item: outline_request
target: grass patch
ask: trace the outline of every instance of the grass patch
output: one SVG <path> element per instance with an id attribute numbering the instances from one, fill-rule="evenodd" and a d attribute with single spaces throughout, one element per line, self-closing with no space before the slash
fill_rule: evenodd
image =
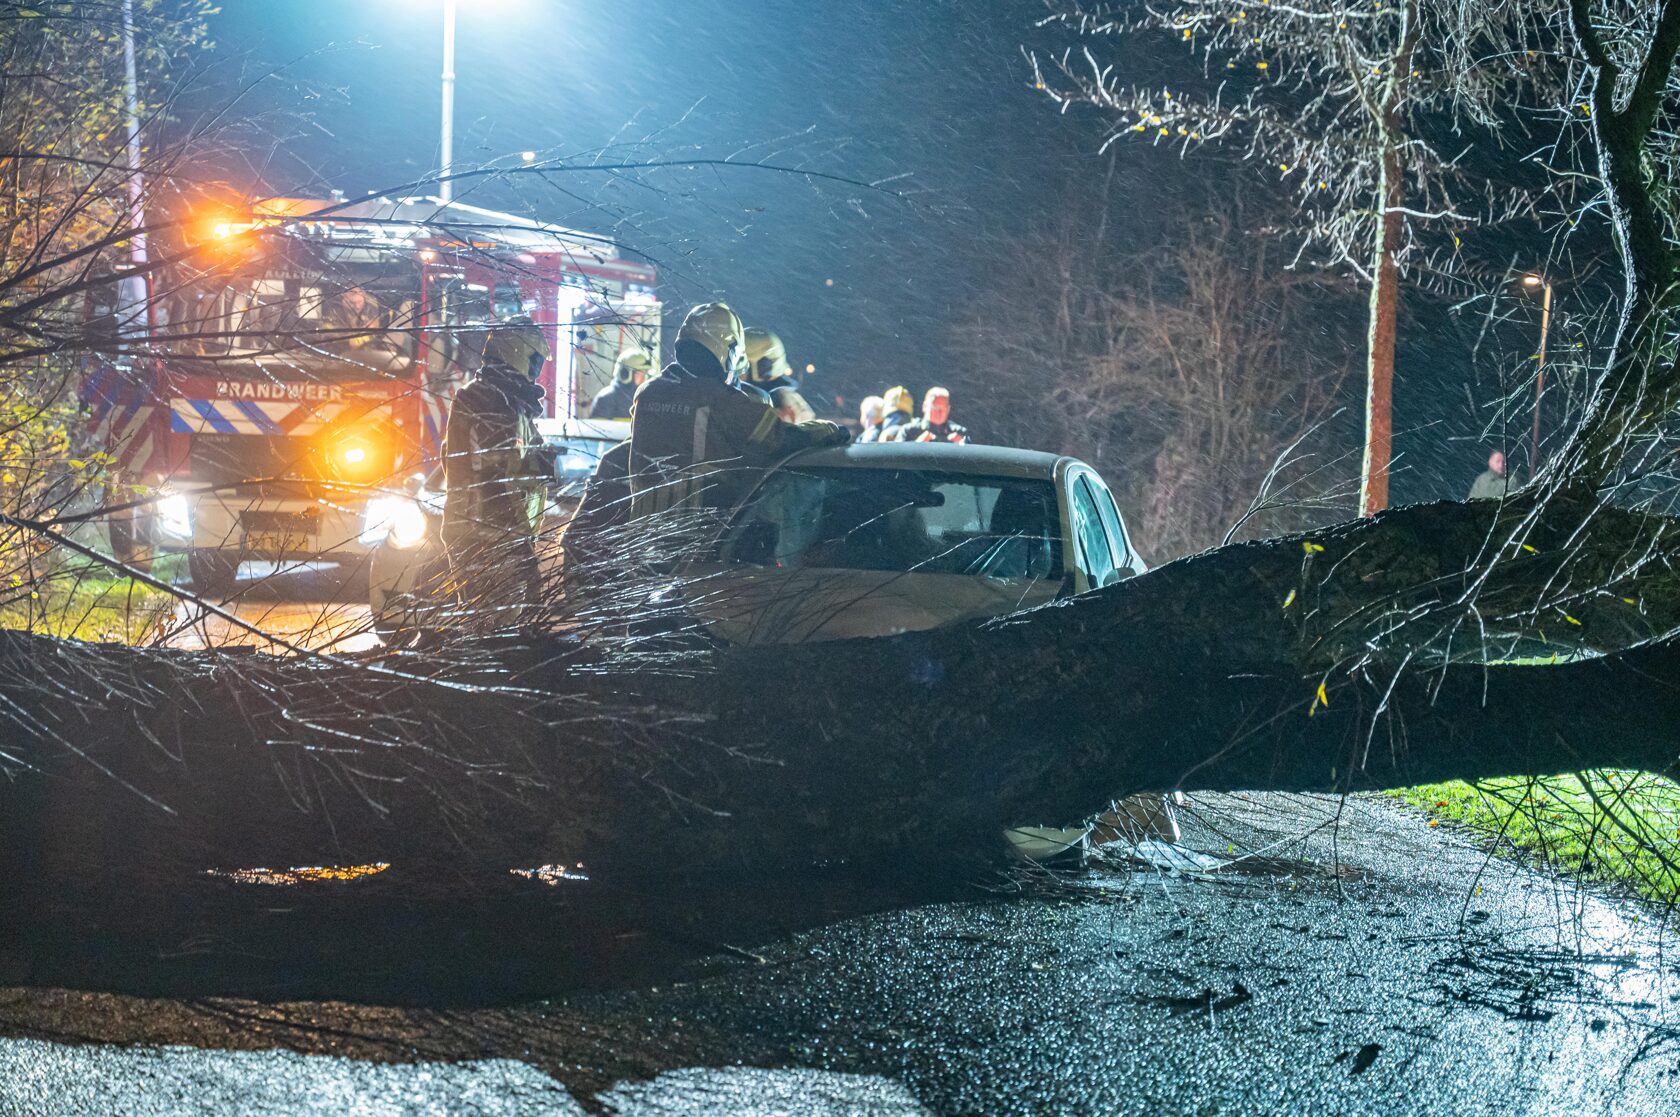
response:
<path id="1" fill-rule="evenodd" d="M 1680 784 L 1652 773 L 1602 769 L 1579 776 L 1515 777 L 1466 783 L 1457 781 L 1415 787 L 1390 794 L 1426 811 L 1432 820 L 1453 821 L 1496 839 L 1496 849 L 1577 879 L 1624 888 L 1650 900 L 1666 903 L 1680 898 Z"/>
<path id="2" fill-rule="evenodd" d="M 0 627 L 66 638 L 100 642 L 148 644 L 160 635 L 174 611 L 177 598 L 127 577 L 120 577 L 104 566 L 71 564 L 29 581 L 14 577 L 10 586 L 0 587 Z M 184 556 L 161 556 L 154 562 L 153 575 L 166 582 L 174 580 Z"/>

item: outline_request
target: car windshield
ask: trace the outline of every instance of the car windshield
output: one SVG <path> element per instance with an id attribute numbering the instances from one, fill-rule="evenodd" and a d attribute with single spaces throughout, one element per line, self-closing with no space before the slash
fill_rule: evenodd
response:
<path id="1" fill-rule="evenodd" d="M 1059 519 L 1054 489 L 1050 482 L 907 470 L 855 469 L 784 469 L 770 476 L 730 523 L 718 552 L 722 561 L 788 568 L 846 569 L 1021 579 L 1055 579 L 1061 574 Z"/>

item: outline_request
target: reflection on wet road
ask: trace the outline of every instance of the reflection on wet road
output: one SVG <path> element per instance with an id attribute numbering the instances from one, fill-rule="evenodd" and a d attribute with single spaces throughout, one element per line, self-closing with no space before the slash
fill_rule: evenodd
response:
<path id="1" fill-rule="evenodd" d="M 42 988 L 1 989 L 0 1113 L 79 1113 L 708 1114 L 1368 1114 L 1427 1117 L 1449 1114 L 1671 1114 L 1680 1065 L 1679 988 L 1664 931 L 1647 913 L 1484 853 L 1389 800 L 1243 794 L 1202 798 L 1191 808 L 1186 841 L 1205 858 L 1109 863 L 1044 894 L 923 905 L 845 919 L 789 934 L 767 924 L 761 937 L 629 988 L 589 992 L 535 989 L 519 1004 L 418 1006 L 184 996 L 153 999 Z M 1230 847 L 1267 851 L 1237 872 L 1208 869 Z M 575 946 L 559 934 L 530 948 L 563 951 Z M 380 875 L 321 887 L 360 888 Z"/>
<path id="2" fill-rule="evenodd" d="M 511 1058 L 388 1065 L 338 1057 L 275 1051 L 221 1053 L 186 1047 L 103 1049 L 94 1054 L 55 1042 L 22 1040 L 0 1042 L 0 1113 L 182 1115 L 213 1112 L 228 1117 L 304 1114 L 337 1115 L 356 1114 L 500 1117 L 584 1117 L 587 1112 L 558 1081 L 534 1067 Z M 915 1117 L 929 1113 L 901 1085 L 873 1076 L 805 1070 L 730 1068 L 669 1071 L 651 1081 L 622 1085 L 599 1099 L 606 1112 L 625 1117 L 689 1114 L 726 1114 L 736 1117 Z"/>
<path id="3" fill-rule="evenodd" d="M 168 641 L 172 646 L 190 649 L 241 646 L 287 655 L 287 648 L 264 635 L 314 651 L 351 652 L 377 648 L 379 641 L 371 626 L 365 571 L 324 564 L 286 564 L 249 562 L 242 565 L 236 588 L 226 597 L 213 602 L 260 632 L 253 632 L 210 613 L 194 602 L 181 601 L 170 621 Z"/>

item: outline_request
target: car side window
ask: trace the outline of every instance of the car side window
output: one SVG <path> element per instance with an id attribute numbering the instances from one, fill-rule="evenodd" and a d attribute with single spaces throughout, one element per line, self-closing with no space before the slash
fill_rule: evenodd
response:
<path id="1" fill-rule="evenodd" d="M 1139 565 L 1132 551 L 1112 495 L 1097 477 L 1085 475 L 1081 482 L 1089 485 L 1111 546 L 1115 567 L 1127 576 L 1137 573 Z"/>
<path id="2" fill-rule="evenodd" d="M 1082 566 L 1087 574 L 1090 588 L 1098 588 L 1109 580 L 1115 566 L 1097 504 L 1083 476 L 1075 479 L 1070 491 L 1069 505 Z"/>

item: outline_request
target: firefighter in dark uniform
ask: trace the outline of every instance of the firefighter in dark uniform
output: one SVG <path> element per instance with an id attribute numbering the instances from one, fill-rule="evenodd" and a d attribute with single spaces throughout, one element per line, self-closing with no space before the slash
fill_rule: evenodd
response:
<path id="1" fill-rule="evenodd" d="M 781 417 L 791 423 L 807 422 L 815 418 L 815 412 L 799 392 L 800 384 L 787 358 L 784 345 L 778 335 L 764 328 L 750 327 L 745 330 L 746 380 L 767 394 Z"/>
<path id="2" fill-rule="evenodd" d="M 684 320 L 677 337 L 674 362 L 639 391 L 632 412 L 630 464 L 631 511 L 637 516 L 673 510 L 731 509 L 751 487 L 762 468 L 803 447 L 845 444 L 850 433 L 835 423 L 817 420 L 795 424 L 784 421 L 773 406 L 732 386 L 745 366 L 746 335 L 738 316 L 724 303 L 697 305 Z"/>
<path id="3" fill-rule="evenodd" d="M 652 372 L 653 361 L 642 349 L 632 347 L 621 351 L 615 362 L 613 382 L 594 397 L 587 417 L 596 420 L 627 420 L 636 392 Z"/>
<path id="4" fill-rule="evenodd" d="M 534 420 L 541 415 L 544 391 L 536 382 L 551 351 L 544 333 L 527 317 L 518 315 L 492 327 L 485 338 L 483 368 L 456 395 L 447 423 L 445 442 L 445 503 L 442 534 L 448 555 L 452 580 L 465 605 L 496 611 L 501 619 L 517 622 L 537 599 L 537 540 L 548 484 L 554 476 L 554 460 L 537 431 Z"/>

